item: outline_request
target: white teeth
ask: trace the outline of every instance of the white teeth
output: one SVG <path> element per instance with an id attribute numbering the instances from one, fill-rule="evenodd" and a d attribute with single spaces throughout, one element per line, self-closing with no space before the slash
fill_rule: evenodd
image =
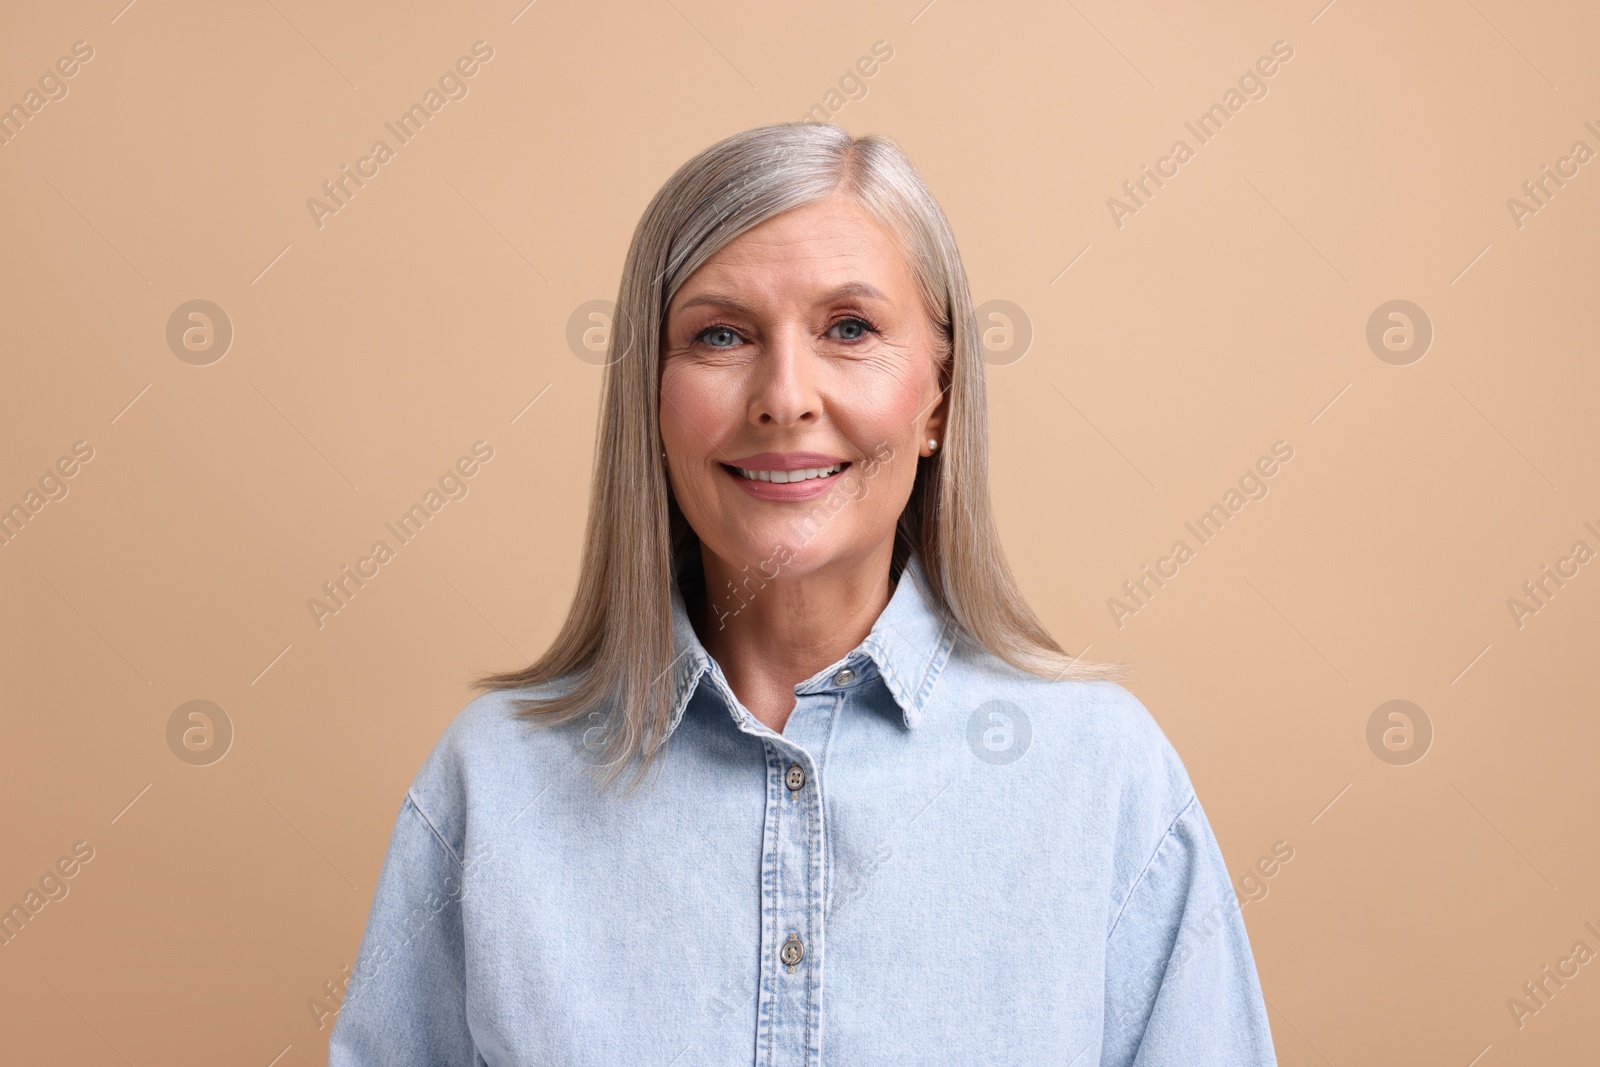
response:
<path id="1" fill-rule="evenodd" d="M 825 468 L 811 468 L 788 471 L 750 470 L 736 467 L 744 477 L 751 480 L 767 481 L 776 484 L 784 484 L 831 476 L 842 470 L 842 465 L 836 465 Z"/>

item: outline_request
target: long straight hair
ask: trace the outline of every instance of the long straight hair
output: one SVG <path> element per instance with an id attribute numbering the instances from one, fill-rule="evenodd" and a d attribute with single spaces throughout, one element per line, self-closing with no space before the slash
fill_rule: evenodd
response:
<path id="1" fill-rule="evenodd" d="M 475 681 L 485 691 L 557 683 L 514 701 L 519 718 L 552 726 L 589 716 L 588 746 L 598 749 L 601 787 L 609 787 L 634 760 L 633 791 L 655 765 L 669 726 L 674 690 L 671 584 L 698 567 L 700 545 L 672 496 L 662 456 L 659 422 L 660 343 L 666 308 L 685 281 L 714 254 L 748 230 L 784 212 L 842 193 L 849 196 L 900 241 L 931 322 L 948 406 L 944 440 L 936 453 L 920 460 L 912 491 L 898 521 L 892 567 L 898 574 L 913 550 L 924 567 L 932 600 L 963 638 L 1025 673 L 1052 679 L 1100 679 L 1125 677 L 1123 665 L 1084 662 L 1063 652 L 1024 600 L 1000 548 L 989 499 L 986 400 L 983 355 L 966 275 L 949 222 L 897 143 L 884 136 L 853 137 L 837 126 L 802 122 L 762 126 L 723 139 L 682 165 L 653 198 L 634 232 L 623 272 L 609 344 L 590 503 L 577 589 L 562 628 L 545 654 L 525 669 L 487 675 Z M 700 591 L 683 589 L 687 601 Z"/>

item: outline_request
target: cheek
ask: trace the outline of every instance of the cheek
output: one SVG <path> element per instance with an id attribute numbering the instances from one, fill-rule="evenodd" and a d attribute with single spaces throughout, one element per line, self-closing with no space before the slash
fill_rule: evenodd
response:
<path id="1" fill-rule="evenodd" d="M 703 455 L 712 453 L 713 442 L 721 438 L 735 413 L 725 390 L 714 388 L 711 382 L 691 370 L 682 370 L 669 365 L 663 369 L 659 417 L 664 441 L 669 451 L 682 455 Z"/>
<path id="2" fill-rule="evenodd" d="M 838 412 L 842 421 L 848 420 L 858 442 L 868 445 L 868 453 L 879 443 L 886 443 L 898 451 L 908 447 L 914 454 L 921 415 L 931 396 L 927 380 L 911 375 L 889 374 L 870 380 L 857 380 L 847 392 L 849 399 L 846 410 Z"/>
<path id="3" fill-rule="evenodd" d="M 919 467 L 920 417 L 930 400 L 926 381 L 888 379 L 869 385 L 861 382 L 851 395 L 848 411 L 835 410 L 850 439 L 867 459 L 863 466 L 862 497 L 852 507 L 863 525 L 892 527 L 911 492 Z"/>

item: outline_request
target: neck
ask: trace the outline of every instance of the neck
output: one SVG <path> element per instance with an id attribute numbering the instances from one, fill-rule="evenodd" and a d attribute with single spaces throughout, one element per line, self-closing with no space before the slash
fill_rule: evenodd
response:
<path id="1" fill-rule="evenodd" d="M 889 576 L 893 545 L 891 541 L 861 557 L 835 561 L 801 576 L 779 572 L 769 579 L 754 566 L 733 565 L 700 546 L 707 588 L 694 624 L 703 646 L 722 669 L 737 699 L 760 721 L 780 734 L 795 705 L 794 686 L 848 654 L 865 639 L 890 598 Z"/>

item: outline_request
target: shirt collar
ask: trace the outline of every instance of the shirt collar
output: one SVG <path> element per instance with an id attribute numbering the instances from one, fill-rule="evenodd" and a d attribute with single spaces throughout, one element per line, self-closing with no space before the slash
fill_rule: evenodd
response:
<path id="1" fill-rule="evenodd" d="M 875 672 L 901 710 L 905 727 L 914 728 L 921 722 L 923 709 L 956 641 L 956 626 L 942 616 L 927 589 L 927 577 L 915 552 L 907 560 L 891 598 L 865 639 L 849 654 L 796 686 L 797 696 L 844 687 L 833 682 L 838 672 L 848 667 L 857 675 L 848 685 L 859 684 Z M 713 686 L 737 723 L 745 715 L 717 663 L 708 655 L 693 627 L 676 580 L 671 589 L 674 660 L 670 668 L 674 673 L 672 716 L 662 742 L 675 731 L 693 694 L 702 683 Z"/>

